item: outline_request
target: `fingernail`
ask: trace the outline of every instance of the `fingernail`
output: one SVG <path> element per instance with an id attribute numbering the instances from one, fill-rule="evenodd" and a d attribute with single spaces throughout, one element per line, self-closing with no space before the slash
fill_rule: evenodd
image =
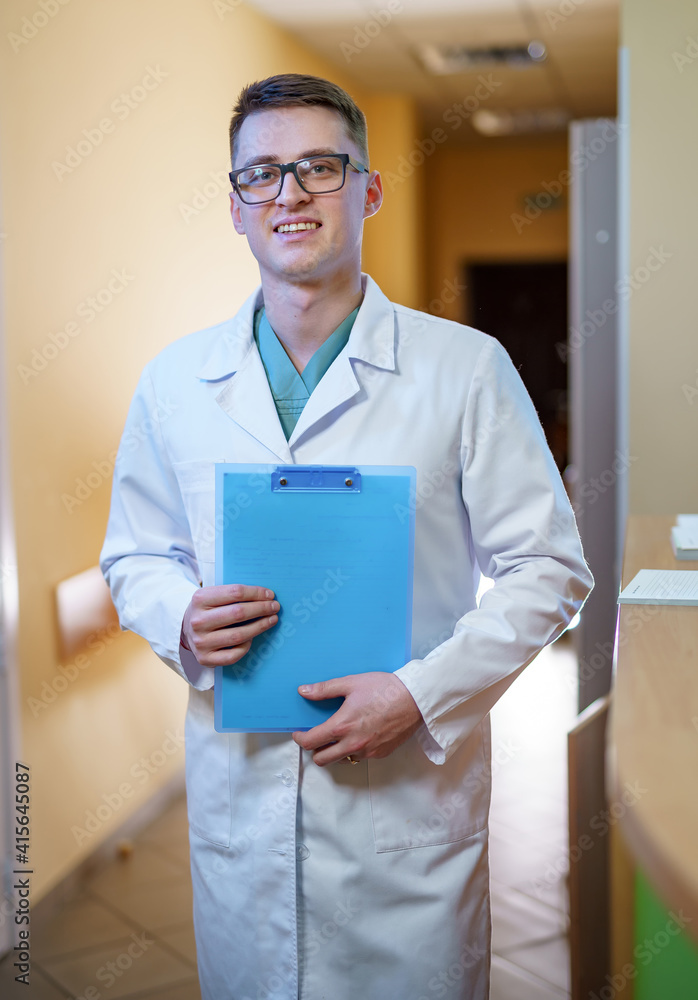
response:
<path id="1" fill-rule="evenodd" d="M 269 590 L 266 590 L 266 595 L 267 599 L 269 599 L 273 597 L 274 595 L 273 591 Z"/>
<path id="2" fill-rule="evenodd" d="M 306 694 L 310 692 L 311 690 L 311 686 L 309 685 L 303 685 L 298 688 L 300 694 Z"/>
<path id="3" fill-rule="evenodd" d="M 273 601 L 272 604 L 272 609 L 273 611 L 277 611 L 280 609 L 280 605 L 278 601 Z"/>

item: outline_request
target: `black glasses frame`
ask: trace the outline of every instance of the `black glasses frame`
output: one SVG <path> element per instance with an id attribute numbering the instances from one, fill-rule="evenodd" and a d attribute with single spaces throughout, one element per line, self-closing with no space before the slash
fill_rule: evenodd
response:
<path id="1" fill-rule="evenodd" d="M 245 204 L 261 204 L 276 200 L 281 192 L 286 173 L 292 173 L 302 190 L 312 195 L 336 192 L 344 186 L 346 178 L 346 167 L 350 166 L 359 173 L 370 173 L 367 167 L 347 154 L 341 154 L 326 154 L 302 157 L 295 161 L 284 163 L 255 164 L 234 170 L 229 173 L 231 183 L 236 193 Z M 338 187 L 321 191 L 309 191 L 304 185 L 297 171 L 298 164 L 316 159 L 327 159 L 329 158 L 339 159 L 343 166 L 342 180 Z M 238 175 L 254 167 L 272 167 L 281 170 L 278 189 L 272 197 L 260 200 L 248 201 L 243 195 L 237 182 Z"/>

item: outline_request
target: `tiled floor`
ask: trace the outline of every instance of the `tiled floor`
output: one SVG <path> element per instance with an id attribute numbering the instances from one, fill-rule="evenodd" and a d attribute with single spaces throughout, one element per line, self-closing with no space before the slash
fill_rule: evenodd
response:
<path id="1" fill-rule="evenodd" d="M 83 996 L 90 985 L 95 989 L 86 995 L 117 1000 L 200 1000 L 191 912 L 191 891 L 187 834 L 186 803 L 183 796 L 134 841 L 134 850 L 128 860 L 115 860 L 90 879 L 81 894 L 68 904 L 43 927 L 35 918 L 33 928 L 31 990 L 15 985 L 7 959 L 0 965 L 0 997 L 4 1000 L 22 996 L 26 1000 L 60 1000 Z"/>
<path id="2" fill-rule="evenodd" d="M 574 715 L 574 658 L 565 640 L 544 651 L 524 672 L 498 704 L 492 716 L 494 773 L 491 821 L 491 862 L 493 929 L 492 1000 L 566 1000 L 568 993 L 567 903 L 565 878 L 566 820 L 566 732 Z M 86 994 L 114 1000 L 200 1000 L 193 933 L 185 801 L 183 797 L 141 834 L 129 859 L 113 861 L 90 879 L 81 893 L 43 927 L 36 918 L 32 926 L 32 977 L 30 990 L 14 983 L 11 957 L 0 963 L 0 996 L 5 1000 L 64 1000 Z"/>

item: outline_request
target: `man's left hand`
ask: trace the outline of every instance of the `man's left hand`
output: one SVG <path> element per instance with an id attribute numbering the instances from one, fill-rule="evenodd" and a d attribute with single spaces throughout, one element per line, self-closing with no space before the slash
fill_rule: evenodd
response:
<path id="1" fill-rule="evenodd" d="M 299 687 L 299 693 L 310 700 L 320 700 L 344 696 L 344 703 L 328 720 L 308 731 L 292 733 L 294 741 L 304 749 L 314 751 L 313 761 L 321 766 L 339 761 L 350 755 L 355 759 L 385 758 L 410 737 L 424 720 L 412 696 L 399 678 L 388 672 L 369 672 L 364 674 L 351 675 Z"/>

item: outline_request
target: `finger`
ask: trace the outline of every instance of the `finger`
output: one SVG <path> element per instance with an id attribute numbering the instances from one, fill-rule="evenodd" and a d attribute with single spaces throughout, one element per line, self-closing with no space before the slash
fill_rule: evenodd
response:
<path id="1" fill-rule="evenodd" d="M 238 584 L 229 584 L 200 588 L 195 596 L 200 606 L 212 608 L 239 602 L 271 600 L 275 596 L 273 591 L 262 587 Z"/>
<path id="2" fill-rule="evenodd" d="M 198 637 L 198 645 L 202 650 L 213 651 L 218 649 L 233 648 L 243 643 L 250 641 L 256 636 L 269 629 L 277 623 L 278 615 L 261 618 L 247 624 L 236 626 L 235 628 L 221 629 L 206 633 Z"/>
<path id="3" fill-rule="evenodd" d="M 313 752 L 313 760 L 317 762 L 317 757 L 321 750 L 324 754 L 322 762 L 330 762 L 341 759 L 351 752 L 341 747 L 348 742 L 335 737 L 331 738 L 321 730 L 326 729 L 327 723 L 322 724 L 306 732 L 300 731 L 292 733 L 292 738 L 302 749 Z"/>
<path id="4" fill-rule="evenodd" d="M 341 714 L 342 708 L 341 706 L 329 719 L 307 731 L 299 731 L 292 734 L 294 741 L 305 750 L 316 750 L 338 742 L 347 736 L 347 723 Z"/>
<path id="5" fill-rule="evenodd" d="M 298 687 L 298 692 L 304 697 L 310 700 L 321 700 L 341 696 L 346 696 L 351 688 L 351 676 L 346 676 L 309 684 L 305 684 Z"/>
<path id="6" fill-rule="evenodd" d="M 199 609 L 192 611 L 189 624 L 194 632 L 201 635 L 246 623 L 254 619 L 267 617 L 276 614 L 280 607 L 278 602 L 274 601 L 255 602 L 241 602 L 220 607 Z"/>
<path id="7" fill-rule="evenodd" d="M 364 759 L 356 749 L 352 752 L 348 745 L 341 743 L 337 743 L 332 746 L 318 750 L 313 753 L 313 762 L 320 767 L 343 762 L 346 762 L 347 766 L 352 766 L 346 759 L 348 756 L 352 756 L 354 761 L 359 761 Z"/>
<path id="8" fill-rule="evenodd" d="M 251 640 L 236 647 L 199 653 L 196 654 L 198 662 L 203 666 L 211 667 L 235 665 L 239 663 L 251 648 Z"/>

